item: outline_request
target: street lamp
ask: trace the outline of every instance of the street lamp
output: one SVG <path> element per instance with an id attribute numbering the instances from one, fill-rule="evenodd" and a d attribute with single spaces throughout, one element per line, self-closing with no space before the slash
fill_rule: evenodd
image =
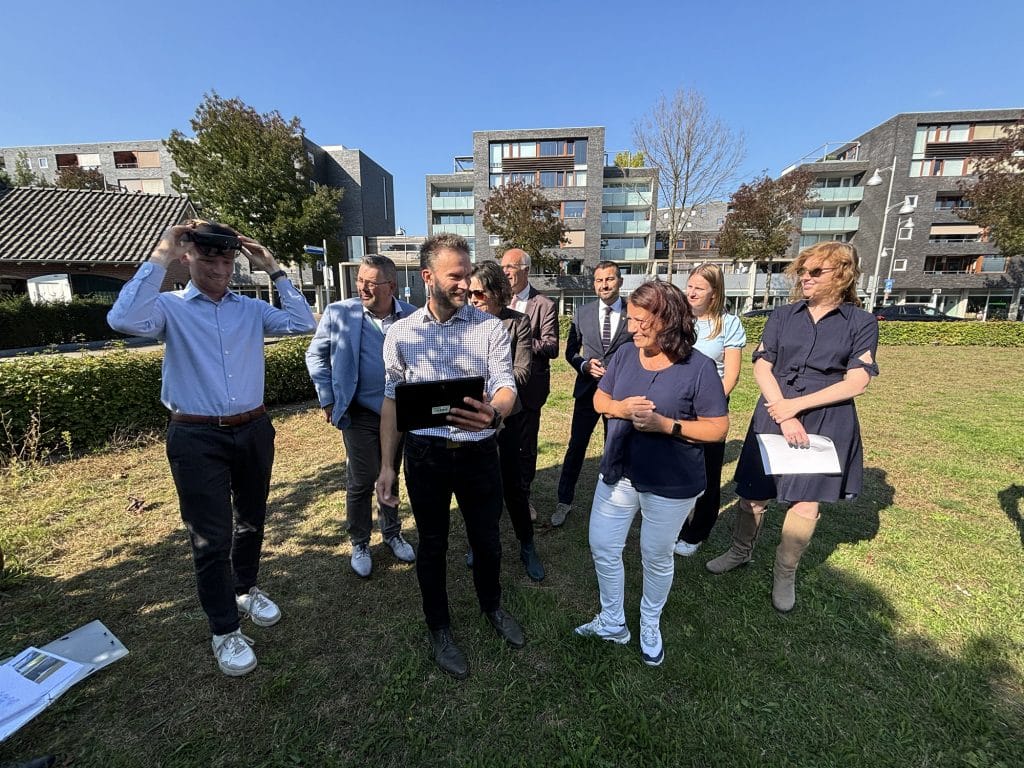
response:
<path id="1" fill-rule="evenodd" d="M 892 164 L 888 169 L 876 169 L 874 173 L 866 183 L 866 186 L 877 186 L 883 183 L 881 174 L 884 170 L 889 172 L 890 178 L 876 257 L 869 302 L 869 311 L 874 309 L 877 299 L 879 274 L 881 261 L 885 252 L 884 244 L 888 214 L 892 210 L 899 206 L 899 216 L 910 215 L 916 210 L 916 206 L 911 204 L 906 197 L 901 203 L 891 204 L 891 199 L 895 175 L 896 157 L 894 156 Z M 889 272 L 891 278 L 892 266 L 891 261 Z M 900 227 L 898 225 L 897 232 L 898 237 Z M 894 242 L 893 253 L 895 252 L 895 240 Z"/>

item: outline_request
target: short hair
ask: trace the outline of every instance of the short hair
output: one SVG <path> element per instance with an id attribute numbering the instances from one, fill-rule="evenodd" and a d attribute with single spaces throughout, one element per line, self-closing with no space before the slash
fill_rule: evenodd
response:
<path id="1" fill-rule="evenodd" d="M 513 295 L 511 285 L 498 263 L 493 261 L 486 261 L 475 264 L 471 273 L 471 278 L 478 278 L 483 288 L 493 294 L 498 304 L 505 307 L 511 302 Z"/>
<path id="2" fill-rule="evenodd" d="M 600 260 L 594 267 L 592 272 L 596 274 L 598 270 L 611 268 L 615 270 L 616 277 L 621 277 L 621 273 L 619 265 L 614 262 L 606 260 Z"/>
<path id="3" fill-rule="evenodd" d="M 373 254 L 363 256 L 360 265 L 380 270 L 388 282 L 397 283 L 397 271 L 395 263 L 389 257 Z"/>
<path id="4" fill-rule="evenodd" d="M 711 297 L 708 303 L 708 313 L 711 318 L 711 327 L 708 339 L 716 339 L 722 332 L 724 308 L 725 303 L 724 276 L 720 267 L 713 263 L 704 263 L 696 266 L 690 271 L 689 276 L 698 276 L 706 280 L 711 289 Z"/>
<path id="5" fill-rule="evenodd" d="M 467 241 L 464 237 L 450 233 L 440 233 L 429 237 L 423 242 L 420 248 L 420 269 L 433 269 L 433 263 L 438 252 L 443 249 L 449 249 L 459 251 L 468 256 L 470 251 Z"/>
<path id="6" fill-rule="evenodd" d="M 819 257 L 827 266 L 836 270 L 833 279 L 833 287 L 827 298 L 840 303 L 849 303 L 859 307 L 861 303 L 857 293 L 856 284 L 861 274 L 857 252 L 853 245 L 837 241 L 823 241 L 810 246 L 799 253 L 798 257 L 785 269 L 785 274 L 795 281 L 790 298 L 794 301 L 801 299 L 803 295 L 798 273 L 809 259 Z"/>
<path id="7" fill-rule="evenodd" d="M 628 303 L 647 311 L 662 324 L 662 328 L 657 335 L 656 340 L 658 345 L 673 361 L 686 360 L 690 355 L 696 340 L 694 315 L 684 294 L 677 286 L 658 280 L 651 280 L 643 283 L 629 295 Z"/>

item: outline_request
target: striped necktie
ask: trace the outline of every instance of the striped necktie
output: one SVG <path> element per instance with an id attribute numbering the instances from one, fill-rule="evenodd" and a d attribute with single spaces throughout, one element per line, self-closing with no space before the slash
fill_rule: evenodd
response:
<path id="1" fill-rule="evenodd" d="M 602 327 L 601 338 L 602 344 L 605 351 L 609 348 L 611 341 L 611 319 L 612 307 L 607 305 L 604 306 L 605 313 Z"/>

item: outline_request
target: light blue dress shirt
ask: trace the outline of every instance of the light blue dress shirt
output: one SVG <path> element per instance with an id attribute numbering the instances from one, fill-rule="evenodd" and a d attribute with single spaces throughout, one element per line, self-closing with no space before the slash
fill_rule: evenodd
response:
<path id="1" fill-rule="evenodd" d="M 285 335 L 311 333 L 316 326 L 309 304 L 286 277 L 281 277 L 275 283 L 283 308 L 277 309 L 268 303 L 228 291 L 218 303 L 204 295 L 190 282 L 184 290 L 161 293 L 159 289 L 167 270 L 162 266 L 147 261 L 123 288 L 107 317 L 109 325 L 121 333 L 161 339 L 166 343 L 163 361 L 161 400 L 171 412 L 211 416 L 228 416 L 255 409 L 264 402 L 264 335 Z"/>

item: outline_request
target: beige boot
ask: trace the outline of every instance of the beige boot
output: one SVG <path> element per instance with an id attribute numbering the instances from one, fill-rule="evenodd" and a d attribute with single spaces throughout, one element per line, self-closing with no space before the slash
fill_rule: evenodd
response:
<path id="1" fill-rule="evenodd" d="M 764 513 L 764 507 L 760 505 L 754 506 L 750 501 L 742 499 L 737 502 L 736 518 L 733 530 L 732 542 L 729 549 L 723 554 L 707 562 L 706 569 L 714 574 L 723 574 L 749 562 L 752 558 L 753 550 L 762 525 Z"/>
<path id="2" fill-rule="evenodd" d="M 818 519 L 811 519 L 795 514 L 791 509 L 785 517 L 773 570 L 772 604 L 779 612 L 790 612 L 795 604 L 795 577 L 797 566 L 813 535 Z"/>

